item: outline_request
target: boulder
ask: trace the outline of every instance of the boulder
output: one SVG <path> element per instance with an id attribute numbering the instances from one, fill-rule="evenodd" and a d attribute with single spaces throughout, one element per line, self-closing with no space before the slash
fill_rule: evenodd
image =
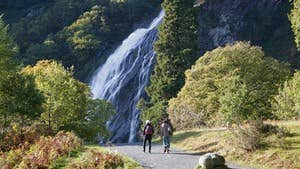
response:
<path id="1" fill-rule="evenodd" d="M 204 169 L 227 169 L 227 168 L 225 164 L 225 160 L 223 156 L 213 153 L 208 153 L 200 157 L 199 161 L 199 165 Z"/>

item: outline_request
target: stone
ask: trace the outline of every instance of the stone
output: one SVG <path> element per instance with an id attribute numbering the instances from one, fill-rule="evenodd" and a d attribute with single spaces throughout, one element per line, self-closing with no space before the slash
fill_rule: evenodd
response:
<path id="1" fill-rule="evenodd" d="M 227 168 L 225 164 L 225 160 L 224 157 L 215 153 L 208 153 L 204 155 L 199 158 L 199 165 L 204 169 L 225 169 Z"/>

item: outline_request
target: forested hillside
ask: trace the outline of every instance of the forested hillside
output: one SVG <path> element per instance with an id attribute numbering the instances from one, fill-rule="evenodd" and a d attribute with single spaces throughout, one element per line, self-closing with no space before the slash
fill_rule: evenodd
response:
<path id="1" fill-rule="evenodd" d="M 146 131 L 140 131 L 146 121 L 154 127 L 147 137 L 152 140 L 152 134 L 159 136 L 163 130 L 164 152 L 169 154 L 169 140 L 173 137 L 175 143 L 198 153 L 216 151 L 227 158 L 236 161 L 243 161 L 250 165 L 278 169 L 300 169 L 299 143 L 300 91 L 300 0 L 200 0 L 198 5 L 194 0 L 1 0 L 0 5 L 0 85 L 0 168 L 126 168 L 128 161 L 119 155 L 104 152 L 94 147 L 86 148 L 83 144 L 92 143 L 111 145 L 115 142 L 135 142 L 141 140 Z M 181 161 L 185 159 L 175 158 L 170 154 L 170 160 Z M 154 153 L 148 156 L 155 157 Z"/>
<path id="2" fill-rule="evenodd" d="M 3 13 L 3 17 L 5 22 L 10 25 L 9 32 L 18 46 L 20 51 L 17 58 L 25 64 L 33 64 L 42 59 L 51 59 L 60 60 L 66 66 L 75 66 L 75 76 L 82 80 L 87 80 L 90 73 L 101 63 L 105 60 L 109 52 L 136 27 L 141 25 L 158 13 L 160 5 L 160 0 L 89 0 L 85 1 L 77 0 L 36 0 L 32 1 L 22 0 L 8 0 L 0 2 L 0 13 Z"/>

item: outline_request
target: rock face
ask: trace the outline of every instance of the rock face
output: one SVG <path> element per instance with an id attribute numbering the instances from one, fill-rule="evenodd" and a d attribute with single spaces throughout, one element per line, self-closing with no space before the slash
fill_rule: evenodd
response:
<path id="1" fill-rule="evenodd" d="M 214 153 L 210 153 L 206 154 L 200 157 L 199 161 L 199 165 L 204 169 L 227 169 L 226 164 L 225 166 L 225 161 L 224 157 Z"/>
<path id="2" fill-rule="evenodd" d="M 297 56 L 296 49 L 293 38 L 293 35 L 288 18 L 288 14 L 290 10 L 290 6 L 289 1 L 285 0 L 208 0 L 199 7 L 199 40 L 200 56 L 207 51 L 237 41 L 248 41 L 255 45 L 262 46 L 267 55 L 271 56 L 283 61 L 288 61 L 294 63 L 298 68 L 299 64 L 296 61 Z"/>

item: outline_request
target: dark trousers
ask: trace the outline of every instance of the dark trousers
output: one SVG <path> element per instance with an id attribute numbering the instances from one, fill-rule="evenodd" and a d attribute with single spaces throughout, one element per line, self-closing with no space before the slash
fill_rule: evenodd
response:
<path id="1" fill-rule="evenodd" d="M 144 140 L 143 149 L 145 153 L 146 146 L 147 140 L 149 144 L 149 152 L 151 152 L 151 145 L 152 135 L 145 135 Z"/>

